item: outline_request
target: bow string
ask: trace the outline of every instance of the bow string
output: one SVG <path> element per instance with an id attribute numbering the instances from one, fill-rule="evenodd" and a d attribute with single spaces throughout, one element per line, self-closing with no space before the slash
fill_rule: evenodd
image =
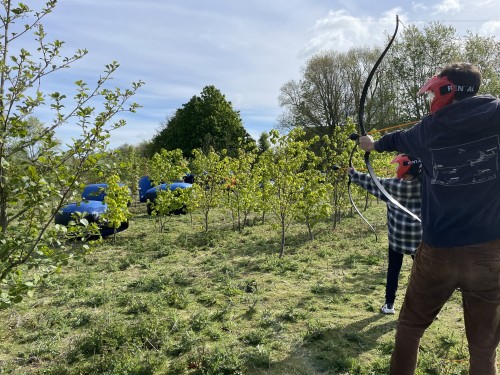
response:
<path id="1" fill-rule="evenodd" d="M 369 227 L 374 234 L 375 236 L 375 241 L 378 241 L 378 237 L 375 229 L 374 228 L 361 212 L 355 203 L 353 198 L 351 189 L 352 179 L 350 174 L 348 174 L 347 192 L 351 204 L 357 213 Z M 352 162 L 354 154 L 357 148 L 357 143 L 355 143 L 355 144 L 351 151 L 349 155 L 349 167 L 353 167 L 353 162 Z M 354 141 L 356 141 L 359 137 L 359 135 L 355 134 L 351 134 L 349 138 Z"/>
<path id="2" fill-rule="evenodd" d="M 393 35 L 388 44 L 374 65 L 368 76 L 363 88 L 360 100 L 358 115 L 358 123 L 360 134 L 366 136 L 367 134 L 364 123 L 364 114 L 365 104 L 370 84 L 380 64 L 393 43 L 397 35 L 399 23 L 399 17 L 396 15 L 396 27 Z M 397 207 L 412 217 L 414 220 L 421 221 L 419 217 L 402 205 L 388 193 L 379 180 L 374 171 L 370 161 L 370 152 L 365 152 L 364 157 L 365 164 L 374 183 L 379 190 L 387 200 L 387 202 Z M 357 208 L 350 193 L 350 179 L 349 177 L 348 190 L 351 203 L 358 213 L 369 226 L 375 232 L 373 228 L 364 217 Z M 351 140 L 356 140 L 360 137 L 356 134 L 352 134 L 350 137 Z M 352 155 L 353 155 L 357 145 L 356 144 L 351 153 L 349 163 L 352 164 Z"/>

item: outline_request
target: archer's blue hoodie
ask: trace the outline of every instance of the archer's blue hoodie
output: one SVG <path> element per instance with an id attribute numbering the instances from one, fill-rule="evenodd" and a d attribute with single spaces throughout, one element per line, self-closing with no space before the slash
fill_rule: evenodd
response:
<path id="1" fill-rule="evenodd" d="M 421 158 L 424 173 L 422 196 L 422 218 L 423 240 L 433 246 L 444 247 L 464 246 L 489 241 L 500 237 L 500 173 L 499 169 L 500 127 L 500 100 L 490 95 L 483 95 L 464 99 L 449 105 L 434 113 L 423 118 L 421 122 L 410 129 L 386 134 L 374 144 L 377 152 L 396 151 Z"/>

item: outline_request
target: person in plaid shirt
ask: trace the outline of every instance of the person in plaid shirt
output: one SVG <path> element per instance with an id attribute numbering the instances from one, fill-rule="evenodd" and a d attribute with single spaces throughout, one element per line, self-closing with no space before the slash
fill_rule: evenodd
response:
<path id="1" fill-rule="evenodd" d="M 395 314 L 394 304 L 398 287 L 398 281 L 404 255 L 409 255 L 413 258 L 417 248 L 421 242 L 422 234 L 421 224 L 403 211 L 387 202 L 386 197 L 382 194 L 368 174 L 358 172 L 353 168 L 349 168 L 349 174 L 352 182 L 366 190 L 371 194 L 385 201 L 387 205 L 388 239 L 389 244 L 388 253 L 388 264 L 386 282 L 385 304 L 381 307 L 381 312 L 385 314 Z M 397 163 L 396 178 L 380 178 L 379 180 L 386 190 L 400 203 L 414 213 L 419 216 L 421 212 L 421 164 L 419 159 L 399 153 L 390 163 Z"/>

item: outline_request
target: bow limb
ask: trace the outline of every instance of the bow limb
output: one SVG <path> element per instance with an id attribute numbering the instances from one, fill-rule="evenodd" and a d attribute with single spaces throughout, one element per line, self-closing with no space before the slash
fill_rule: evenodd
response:
<path id="1" fill-rule="evenodd" d="M 352 196 L 351 186 L 352 182 L 352 178 L 348 172 L 348 178 L 347 189 L 350 202 L 352 206 L 358 214 L 369 227 L 374 234 L 375 236 L 375 241 L 378 241 L 378 237 L 376 232 L 374 228 L 369 222 L 363 215 L 356 205 Z M 357 144 L 355 144 L 350 153 L 349 158 L 349 167 L 353 167 L 353 163 L 352 162 L 353 156 L 357 148 Z"/>
<path id="2" fill-rule="evenodd" d="M 365 136 L 367 133 L 364 124 L 364 113 L 366 98 L 370 84 L 376 71 L 395 39 L 398 31 L 399 21 L 398 15 L 396 17 L 396 27 L 393 36 L 371 70 L 365 83 L 361 95 L 358 113 L 358 124 L 361 135 Z M 380 182 L 371 165 L 370 158 L 370 152 L 365 152 L 364 157 L 365 163 L 370 176 L 377 187 L 387 200 L 387 202 L 397 207 L 409 215 L 415 220 L 421 222 L 420 218 L 401 204 L 389 194 Z"/>

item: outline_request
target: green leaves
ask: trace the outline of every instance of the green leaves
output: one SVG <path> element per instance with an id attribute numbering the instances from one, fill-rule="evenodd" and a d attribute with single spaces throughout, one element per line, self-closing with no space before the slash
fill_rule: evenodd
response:
<path id="1" fill-rule="evenodd" d="M 307 183 L 307 178 L 312 176 L 312 171 L 318 164 L 318 160 L 310 148 L 318 139 L 307 140 L 303 130 L 297 128 L 285 135 L 281 135 L 274 129 L 270 134 L 270 142 L 275 146 L 262 154 L 259 160 L 259 167 L 272 182 L 268 187 L 270 191 L 268 203 L 269 208 L 280 229 L 281 235 L 280 257 L 284 255 L 286 239 L 286 232 L 291 223 L 295 221 L 307 207 L 302 202 L 310 189 L 305 189 Z"/>
<path id="2" fill-rule="evenodd" d="M 104 162 L 109 135 L 112 130 L 124 125 L 124 121 L 112 122 L 114 116 L 123 111 L 135 111 L 139 104 L 127 103 L 143 83 L 139 81 L 132 84 L 132 89 L 112 89 L 105 87 L 119 65 L 115 62 L 107 65 L 104 73 L 93 88 L 80 80 L 76 82 L 77 94 L 71 99 L 61 92 L 45 93 L 41 90 L 43 78 L 68 67 L 88 53 L 83 49 L 77 50 L 73 55 L 61 56 L 64 41 L 57 40 L 49 42 L 40 19 L 52 11 L 58 1 L 48 0 L 40 11 L 36 11 L 21 3 L 16 5 L 10 0 L 2 2 L 4 13 L 1 17 L 4 33 L 11 32 L 2 39 L 0 51 L 0 90 L 2 94 L 0 112 L 0 226 L 1 230 L 0 247 L 0 292 L 3 306 L 19 301 L 22 296 L 36 287 L 38 278 L 49 275 L 67 262 L 68 257 L 83 255 L 88 250 L 65 242 L 66 236 L 77 235 L 82 228 L 89 233 L 96 229 L 95 224 L 89 224 L 83 217 L 75 220 L 75 227 L 65 228 L 53 224 L 54 216 L 66 203 L 74 201 L 86 179 L 101 176 L 106 166 Z M 56 131 L 68 123 L 80 128 L 76 132 L 72 129 L 73 141 L 63 147 L 54 135 Z M 13 41 L 29 35 L 33 31 L 37 48 L 19 50 L 16 54 L 11 54 L 16 48 L 10 47 Z M 115 223 L 127 215 L 120 207 L 124 200 L 118 192 L 110 204 L 113 210 L 109 220 Z M 32 115 L 36 109 L 48 105 L 54 112 L 54 120 L 49 124 L 43 124 Z M 31 45 L 29 41 L 20 44 Z"/>
<path id="3" fill-rule="evenodd" d="M 130 189 L 126 186 L 120 184 L 120 179 L 118 175 L 114 174 L 108 178 L 107 183 L 106 194 L 104 198 L 104 203 L 107 204 L 107 210 L 101 217 L 106 221 L 108 225 L 115 229 L 115 236 L 116 234 L 116 230 L 132 216 L 128 209 L 128 207 L 131 202 Z"/>
<path id="4" fill-rule="evenodd" d="M 192 204 L 202 210 L 205 221 L 204 223 L 205 231 L 208 231 L 208 220 L 210 211 L 219 205 L 222 196 L 224 192 L 224 180 L 229 176 L 228 159 L 224 158 L 225 154 L 225 150 L 220 154 L 212 149 L 206 153 L 199 149 L 193 150 L 193 159 L 191 163 L 192 169 L 192 173 L 196 175 L 195 182 L 195 191 L 192 198 L 193 202 Z"/>
<path id="5" fill-rule="evenodd" d="M 208 152 L 212 148 L 219 153 L 224 149 L 232 156 L 236 156 L 238 147 L 249 144 L 251 139 L 244 128 L 238 111 L 233 110 L 231 102 L 227 101 L 222 93 L 213 86 L 206 86 L 200 96 L 194 96 L 191 100 L 176 111 L 175 115 L 163 124 L 164 128 L 153 138 L 153 151 L 157 152 L 163 148 L 168 150 L 181 149 L 185 156 L 190 156 L 194 149 L 200 149 L 204 152 Z"/>
<path id="6" fill-rule="evenodd" d="M 14 8 L 11 10 L 13 14 L 18 16 L 23 14 L 29 12 L 29 7 L 22 3 L 19 3 L 17 6 L 17 8 Z"/>
<path id="7" fill-rule="evenodd" d="M 182 150 L 178 149 L 169 151 L 162 149 L 153 155 L 149 163 L 149 175 L 154 184 L 167 183 L 182 180 L 183 176 L 189 171 L 187 161 L 183 156 Z"/>
<path id="8" fill-rule="evenodd" d="M 222 204 L 231 210 L 233 221 L 233 226 L 240 231 L 245 227 L 247 218 L 250 213 L 257 211 L 261 195 L 261 191 L 259 184 L 261 179 L 257 172 L 253 167 L 257 159 L 256 151 L 247 151 L 239 148 L 237 157 L 233 158 L 226 156 L 229 173 L 225 178 L 223 185 L 225 190 Z"/>
<path id="9" fill-rule="evenodd" d="M 172 216 L 174 214 L 184 213 L 192 196 L 191 193 L 192 188 L 183 189 L 179 188 L 172 190 L 168 187 L 164 190 L 159 190 L 155 199 L 153 204 L 153 210 L 152 214 L 155 218 L 158 224 L 159 232 L 163 232 L 166 224 Z"/>

